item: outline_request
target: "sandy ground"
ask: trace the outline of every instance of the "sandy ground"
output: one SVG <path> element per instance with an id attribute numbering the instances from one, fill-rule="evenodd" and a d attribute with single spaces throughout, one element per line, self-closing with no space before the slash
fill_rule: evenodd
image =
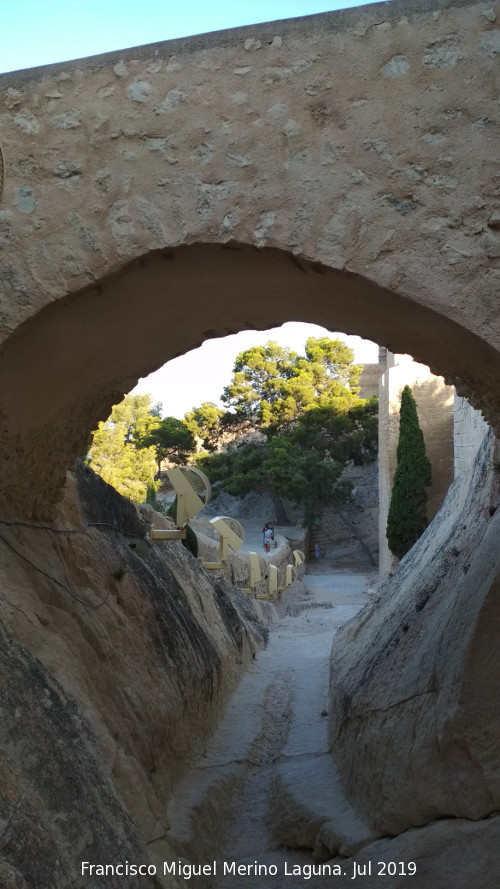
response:
<path id="1" fill-rule="evenodd" d="M 327 698 L 329 657 L 336 630 L 363 607 L 375 585 L 375 575 L 335 570 L 321 562 L 310 565 L 303 582 L 293 584 L 279 603 L 280 617 L 271 626 L 267 648 L 258 653 L 232 698 L 221 723 L 203 755 L 168 806 L 173 837 L 190 861 L 203 864 L 217 860 L 217 874 L 206 879 L 193 877 L 194 884 L 232 889 L 243 886 L 253 889 L 279 889 L 304 885 L 304 876 L 288 876 L 294 864 L 312 864 L 311 852 L 284 849 L 283 831 L 298 835 L 294 845 L 301 845 L 300 836 L 313 838 L 318 824 L 329 818 L 333 807 L 346 819 L 350 817 L 327 747 Z M 224 873 L 224 863 L 249 866 L 251 872 L 243 874 Z M 254 875 L 255 864 L 276 867 L 277 873 Z M 325 885 L 312 878 L 305 885 Z"/>

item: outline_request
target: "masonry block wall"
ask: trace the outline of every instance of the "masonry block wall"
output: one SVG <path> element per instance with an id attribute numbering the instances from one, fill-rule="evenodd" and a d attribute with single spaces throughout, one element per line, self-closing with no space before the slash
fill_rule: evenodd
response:
<path id="1" fill-rule="evenodd" d="M 359 394 L 360 398 L 368 399 L 379 395 L 380 378 L 385 368 L 380 362 L 376 364 L 374 363 L 365 364 L 359 378 L 359 385 L 360 389 Z"/>
<path id="2" fill-rule="evenodd" d="M 388 548 L 385 530 L 396 463 L 396 453 L 399 434 L 399 417 L 401 393 L 405 385 L 411 385 L 416 402 L 420 424 L 424 435 L 426 450 L 432 466 L 432 483 L 428 490 L 428 517 L 430 521 L 438 511 L 454 476 L 454 387 L 445 384 L 443 377 L 433 375 L 427 366 L 415 362 L 409 355 L 393 355 L 385 349 L 380 349 L 380 363 L 386 367 L 380 379 L 379 444 L 379 489 L 380 501 L 379 556 L 380 573 L 382 580 L 391 570 L 395 561 Z"/>
<path id="3" fill-rule="evenodd" d="M 489 427 L 479 411 L 475 410 L 466 399 L 456 395 L 455 399 L 454 420 L 454 478 L 467 471 L 472 464 L 479 448 Z"/>

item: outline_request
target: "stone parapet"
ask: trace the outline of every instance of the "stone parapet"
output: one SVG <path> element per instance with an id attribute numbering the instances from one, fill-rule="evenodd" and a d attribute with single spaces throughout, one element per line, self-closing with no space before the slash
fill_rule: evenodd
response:
<path id="1" fill-rule="evenodd" d="M 279 578 L 284 580 L 287 564 L 294 564 L 291 546 L 288 540 L 280 534 L 276 534 L 276 548 L 272 549 L 271 553 L 264 555 L 259 551 L 259 558 L 263 580 L 256 585 L 255 593 L 260 596 L 265 596 L 268 592 L 268 573 L 269 565 L 275 565 L 278 570 Z M 239 588 L 247 588 L 250 581 L 250 572 L 249 553 L 244 551 L 230 552 L 227 561 L 219 570 L 209 572 L 218 577 L 223 577 Z M 218 561 L 219 543 L 213 538 L 205 535 L 205 531 L 211 531 L 205 527 L 200 531 L 201 523 L 197 523 L 196 532 L 198 543 L 198 555 L 201 562 L 214 562 Z"/>

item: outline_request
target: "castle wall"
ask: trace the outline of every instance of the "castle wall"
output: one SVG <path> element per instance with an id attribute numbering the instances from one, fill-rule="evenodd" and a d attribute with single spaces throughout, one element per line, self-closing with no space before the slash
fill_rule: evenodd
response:
<path id="1" fill-rule="evenodd" d="M 383 368 L 380 363 L 372 363 L 364 365 L 359 378 L 359 397 L 365 399 L 371 398 L 379 395 L 380 378 L 383 371 Z"/>
<path id="2" fill-rule="evenodd" d="M 386 354 L 381 350 L 381 357 L 387 368 L 381 377 L 379 402 L 379 475 L 380 513 L 379 538 L 379 558 L 380 574 L 383 579 L 392 569 L 396 561 L 389 550 L 386 535 L 387 519 L 394 476 L 397 461 L 396 454 L 399 435 L 399 415 L 402 390 L 406 384 L 412 387 L 428 456 L 432 467 L 432 483 L 427 490 L 428 496 L 428 517 L 429 521 L 437 514 L 453 477 L 454 447 L 453 441 L 454 429 L 454 388 L 446 384 L 443 378 L 432 374 L 427 366 L 414 362 L 411 356 Z"/>
<path id="3" fill-rule="evenodd" d="M 489 427 L 479 411 L 475 410 L 466 399 L 456 395 L 454 413 L 454 478 L 467 471 L 473 462 Z"/>

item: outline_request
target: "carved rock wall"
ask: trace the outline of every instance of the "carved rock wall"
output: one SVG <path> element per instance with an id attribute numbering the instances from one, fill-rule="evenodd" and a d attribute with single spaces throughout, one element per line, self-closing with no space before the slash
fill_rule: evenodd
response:
<path id="1" fill-rule="evenodd" d="M 455 396 L 453 433 L 454 439 L 454 474 L 456 478 L 464 472 L 468 471 L 481 445 L 487 430 L 487 424 L 479 412 L 473 409 L 466 399 Z"/>
<path id="2" fill-rule="evenodd" d="M 500 630 L 499 592 L 500 582 L 497 559 L 500 518 L 498 476 L 492 464 L 497 445 L 490 434 L 484 441 L 471 474 L 453 483 L 441 511 L 356 622 L 346 626 L 336 637 L 331 663 L 331 740 L 333 754 L 340 767 L 345 787 L 356 808 L 378 835 L 393 835 L 445 818 L 486 819 L 500 807 L 497 736 L 500 729 L 500 711 L 497 692 L 499 677 L 497 641 Z M 466 495 L 460 488 L 466 482 Z"/>
<path id="3" fill-rule="evenodd" d="M 151 546 L 143 539 L 147 528 L 134 506 L 119 496 L 88 469 L 81 468 L 69 479 L 58 527 L 79 529 L 87 522 L 93 523 L 82 533 L 72 534 L 1 524 L 2 584 L 0 662 L 2 717 L 0 721 L 0 877 L 4 889 L 60 889 L 97 885 L 79 871 L 81 860 L 110 863 L 124 859 L 153 863 L 172 856 L 164 803 L 219 719 L 224 703 L 253 652 L 264 644 L 265 634 L 250 600 L 224 580 L 213 581 L 178 541 Z M 137 889 L 137 878 L 117 878 L 105 883 L 115 889 Z M 168 883 L 144 878 L 139 885 L 154 889 Z M 169 876 L 168 889 L 177 884 Z"/>

